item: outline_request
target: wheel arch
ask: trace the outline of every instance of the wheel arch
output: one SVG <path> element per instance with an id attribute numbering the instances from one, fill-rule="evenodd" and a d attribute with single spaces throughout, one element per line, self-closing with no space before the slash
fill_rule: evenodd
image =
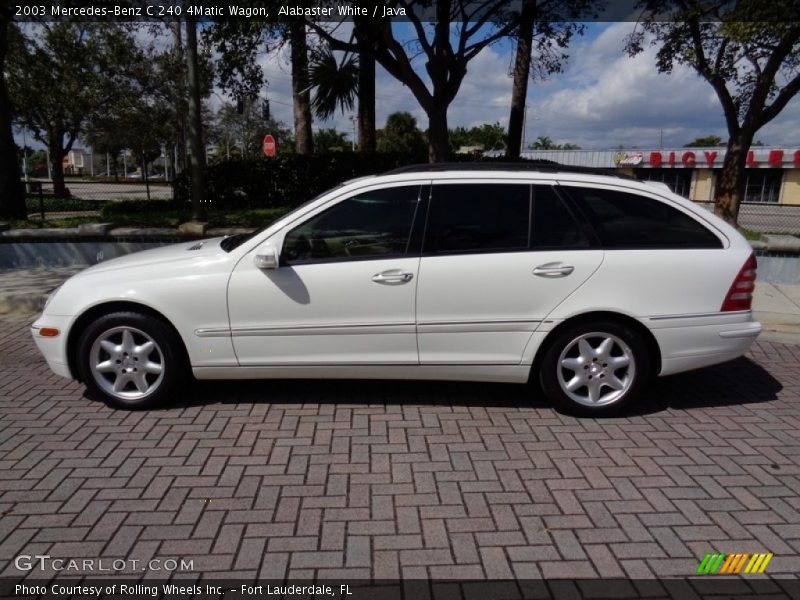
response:
<path id="1" fill-rule="evenodd" d="M 549 347 L 561 331 L 576 324 L 600 321 L 612 321 L 629 327 L 641 335 L 647 347 L 652 363 L 652 374 L 658 374 L 661 370 L 661 350 L 653 333 L 640 321 L 628 315 L 610 311 L 592 311 L 570 317 L 561 322 L 548 333 L 537 349 L 531 368 L 529 379 L 533 380 L 533 375 L 538 373 L 541 361 Z"/>
<path id="2" fill-rule="evenodd" d="M 139 313 L 159 320 L 171 329 L 180 341 L 184 355 L 188 358 L 188 352 L 183 338 L 170 320 L 159 311 L 147 305 L 130 301 L 110 301 L 92 306 L 78 316 L 70 328 L 67 340 L 67 359 L 70 372 L 76 380 L 81 381 L 77 355 L 78 343 L 82 333 L 92 321 L 106 314 L 126 311 Z"/>

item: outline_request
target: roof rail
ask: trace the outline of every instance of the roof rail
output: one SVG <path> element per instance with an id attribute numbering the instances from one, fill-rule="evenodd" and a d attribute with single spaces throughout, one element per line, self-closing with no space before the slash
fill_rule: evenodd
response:
<path id="1" fill-rule="evenodd" d="M 414 173 L 454 171 L 525 171 L 550 173 L 557 172 L 602 175 L 635 180 L 636 178 L 617 171 L 612 168 L 599 168 L 564 165 L 548 160 L 528 160 L 519 162 L 482 161 L 468 162 L 434 163 L 407 165 L 383 173 L 387 175 Z"/>

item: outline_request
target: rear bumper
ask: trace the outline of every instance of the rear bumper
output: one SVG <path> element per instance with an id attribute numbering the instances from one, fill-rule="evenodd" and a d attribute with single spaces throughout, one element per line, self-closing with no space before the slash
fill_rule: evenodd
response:
<path id="1" fill-rule="evenodd" d="M 698 317 L 678 317 L 651 321 L 651 330 L 657 341 L 661 350 L 661 369 L 659 375 L 668 375 L 725 362 L 740 357 L 746 353 L 763 328 L 759 322 L 752 320 L 752 314 L 747 311 L 736 313 L 721 313 L 714 315 Z"/>

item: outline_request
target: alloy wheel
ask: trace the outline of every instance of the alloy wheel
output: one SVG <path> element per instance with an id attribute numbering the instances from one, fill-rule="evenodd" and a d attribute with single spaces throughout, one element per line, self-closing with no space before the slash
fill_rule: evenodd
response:
<path id="1" fill-rule="evenodd" d="M 162 383 L 165 370 L 164 356 L 162 350 L 153 338 L 141 330 L 127 326 L 118 326 L 105 331 L 94 340 L 89 355 L 89 365 L 92 375 L 100 388 L 109 395 L 125 400 L 139 400 L 153 393 Z"/>
<path id="2" fill-rule="evenodd" d="M 591 332 L 580 335 L 567 344 L 559 357 L 557 365 L 557 378 L 562 391 L 573 401 L 585 406 L 594 407 L 612 404 L 618 401 L 626 394 L 633 384 L 636 373 L 636 365 L 631 348 L 620 338 L 612 334 L 600 332 Z"/>

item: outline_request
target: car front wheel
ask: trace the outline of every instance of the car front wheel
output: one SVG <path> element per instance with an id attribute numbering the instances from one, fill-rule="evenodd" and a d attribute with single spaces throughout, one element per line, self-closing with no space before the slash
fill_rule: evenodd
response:
<path id="1" fill-rule="evenodd" d="M 605 322 L 576 324 L 560 332 L 548 347 L 541 362 L 540 382 L 547 397 L 559 408 L 569 413 L 584 416 L 603 416 L 615 414 L 639 397 L 650 375 L 651 363 L 647 347 L 641 335 L 633 329 L 623 324 L 609 321 Z"/>
<path id="2" fill-rule="evenodd" d="M 98 318 L 85 330 L 79 341 L 78 348 L 79 365 L 83 380 L 89 391 L 101 396 L 107 403 L 117 408 L 134 409 L 147 408 L 170 398 L 183 382 L 187 372 L 185 355 L 181 342 L 173 330 L 159 319 L 134 312 L 118 312 Z"/>

